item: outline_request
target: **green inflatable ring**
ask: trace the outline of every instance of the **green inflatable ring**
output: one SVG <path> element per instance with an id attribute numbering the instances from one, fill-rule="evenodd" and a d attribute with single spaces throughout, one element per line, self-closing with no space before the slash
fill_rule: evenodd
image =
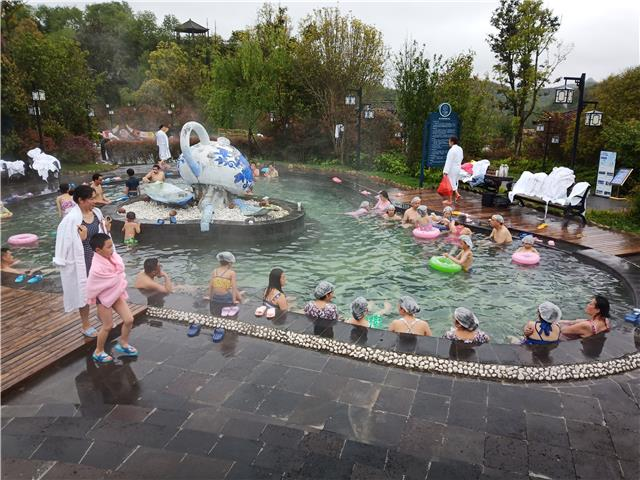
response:
<path id="1" fill-rule="evenodd" d="M 434 256 L 430 258 L 428 263 L 430 267 L 438 271 L 446 273 L 456 273 L 462 270 L 462 267 L 448 258 L 440 256 Z"/>

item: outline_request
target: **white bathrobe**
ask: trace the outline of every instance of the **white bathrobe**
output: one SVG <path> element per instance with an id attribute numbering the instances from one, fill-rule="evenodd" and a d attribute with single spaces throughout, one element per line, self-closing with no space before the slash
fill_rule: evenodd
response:
<path id="1" fill-rule="evenodd" d="M 445 164 L 442 172 L 447 175 L 453 190 L 457 192 L 458 184 L 461 172 L 460 172 L 463 159 L 463 151 L 461 147 L 454 144 L 448 151 Z"/>
<path id="2" fill-rule="evenodd" d="M 59 267 L 63 290 L 64 309 L 67 313 L 86 306 L 86 283 L 87 277 L 83 245 L 78 232 L 78 226 L 82 224 L 83 219 L 82 212 L 79 206 L 75 205 L 62 220 L 57 229 L 55 252 L 53 263 Z M 102 213 L 95 207 L 92 212 L 99 218 L 101 233 L 107 233 Z"/>
<path id="3" fill-rule="evenodd" d="M 156 132 L 156 137 L 157 145 L 159 149 L 159 156 L 160 160 L 167 160 L 171 158 L 171 156 L 168 137 L 164 131 L 161 129 Z"/>

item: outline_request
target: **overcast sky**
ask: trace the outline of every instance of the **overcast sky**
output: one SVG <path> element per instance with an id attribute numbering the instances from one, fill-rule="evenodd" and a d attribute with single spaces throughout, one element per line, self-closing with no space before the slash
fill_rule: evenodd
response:
<path id="1" fill-rule="evenodd" d="M 355 17 L 378 28 L 391 52 L 398 52 L 407 38 L 426 45 L 428 52 L 450 56 L 470 50 L 476 51 L 475 72 L 481 75 L 490 73 L 494 59 L 486 41 L 487 35 L 493 31 L 490 25 L 491 12 L 499 5 L 499 0 L 473 0 L 451 1 L 346 1 L 342 2 L 300 1 L 281 1 L 280 4 L 287 7 L 295 25 L 315 8 L 326 6 L 338 6 L 342 12 L 351 11 Z M 579 76 L 583 71 L 591 78 L 599 80 L 640 63 L 640 1 L 624 0 L 545 0 L 545 4 L 561 17 L 561 27 L 556 37 L 566 45 L 572 44 L 573 48 L 566 61 L 557 68 L 555 76 Z M 191 20 L 215 30 L 224 38 L 228 38 L 231 32 L 254 24 L 257 10 L 265 2 L 243 1 L 230 2 L 208 1 L 143 0 L 128 2 L 135 11 L 148 10 L 154 12 L 160 22 L 165 15 L 172 14 L 182 21 Z M 88 2 L 35 1 L 29 0 L 30 4 L 73 5 L 83 8 Z"/>

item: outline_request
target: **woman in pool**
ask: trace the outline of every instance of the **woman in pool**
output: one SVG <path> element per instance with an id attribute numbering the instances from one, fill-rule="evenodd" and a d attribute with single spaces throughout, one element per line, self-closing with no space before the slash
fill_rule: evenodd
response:
<path id="1" fill-rule="evenodd" d="M 537 311 L 538 320 L 534 322 L 530 321 L 524 326 L 524 333 L 525 337 L 520 342 L 525 345 L 534 345 L 557 344 L 560 338 L 561 329 L 558 322 L 562 315 L 561 309 L 551 302 L 546 301 L 538 306 Z"/>
<path id="2" fill-rule="evenodd" d="M 539 255 L 538 251 L 534 247 L 535 240 L 532 235 L 528 235 L 523 238 L 521 242 L 522 246 L 517 249 L 515 253 L 534 253 Z"/>
<path id="3" fill-rule="evenodd" d="M 398 308 L 401 318 L 393 321 L 389 326 L 390 331 L 398 333 L 410 333 L 416 335 L 430 336 L 433 335 L 427 322 L 416 318 L 415 315 L 421 310 L 415 299 L 410 296 L 403 296 L 400 298 Z"/>
<path id="4" fill-rule="evenodd" d="M 464 307 L 459 307 L 455 309 L 453 316 L 453 321 L 454 325 L 449 331 L 445 333 L 444 338 L 454 341 L 458 341 L 466 343 L 481 344 L 489 341 L 489 336 L 478 328 L 479 326 L 479 322 L 475 314 L 470 310 Z"/>
<path id="5" fill-rule="evenodd" d="M 334 297 L 334 293 L 335 287 L 329 281 L 320 281 L 314 290 L 314 294 L 315 300 L 309 301 L 304 308 L 304 313 L 308 316 L 314 319 L 336 321 L 338 320 L 338 313 L 337 306 L 331 302 Z"/>
<path id="6" fill-rule="evenodd" d="M 432 218 L 428 214 L 428 209 L 426 205 L 422 205 L 417 208 L 418 215 L 415 221 L 415 226 L 423 230 L 428 231 L 433 229 L 432 222 Z"/>
<path id="7" fill-rule="evenodd" d="M 220 262 L 220 266 L 213 270 L 209 286 L 209 296 L 211 307 L 215 305 L 224 305 L 229 306 L 241 303 L 241 295 L 237 287 L 236 273 L 233 269 L 233 265 L 236 261 L 235 257 L 231 252 L 225 251 L 217 254 L 216 258 Z"/>
<path id="8" fill-rule="evenodd" d="M 461 235 L 459 241 L 460 239 L 460 243 L 461 251 L 457 256 L 452 255 L 448 253 L 444 253 L 443 256 L 462 266 L 462 267 L 466 273 L 471 269 L 473 262 L 473 254 L 472 250 L 473 246 L 473 243 L 470 236 L 466 235 Z"/>
<path id="9" fill-rule="evenodd" d="M 374 207 L 375 212 L 380 214 L 384 214 L 391 205 L 392 205 L 387 192 L 385 190 L 381 190 L 377 196 L 378 200 Z"/>
<path id="10" fill-rule="evenodd" d="M 435 226 L 441 230 L 449 230 L 449 225 L 452 219 L 452 215 L 453 209 L 451 206 L 446 206 L 443 210 L 443 214 L 441 218 L 433 213 L 431 215 L 433 220 L 436 224 Z"/>
<path id="11" fill-rule="evenodd" d="M 346 320 L 345 322 L 356 326 L 365 327 L 369 328 L 369 323 L 366 317 L 368 311 L 368 301 L 363 297 L 358 297 L 352 302 L 351 307 L 352 317 Z"/>
<path id="12" fill-rule="evenodd" d="M 283 288 L 286 283 L 286 276 L 282 269 L 278 268 L 275 268 L 271 270 L 269 277 L 268 285 L 264 292 L 263 299 L 263 306 L 258 308 L 255 313 L 259 316 L 267 312 L 267 317 L 271 317 L 271 314 L 275 315 L 275 309 L 277 308 L 283 311 L 289 310 L 286 296 L 283 290 Z"/>
<path id="13" fill-rule="evenodd" d="M 580 319 L 572 321 L 565 320 L 558 322 L 561 328 L 562 335 L 571 338 L 584 338 L 611 331 L 610 323 L 608 318 L 610 307 L 609 301 L 606 297 L 599 295 L 595 295 L 587 305 L 584 311 L 589 315 L 590 319 Z"/>

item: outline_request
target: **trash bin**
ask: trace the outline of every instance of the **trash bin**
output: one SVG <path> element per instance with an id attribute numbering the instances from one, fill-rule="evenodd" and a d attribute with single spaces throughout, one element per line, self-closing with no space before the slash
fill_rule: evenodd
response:
<path id="1" fill-rule="evenodd" d="M 495 202 L 496 194 L 492 192 L 486 192 L 482 194 L 481 205 L 485 207 L 493 207 Z"/>

